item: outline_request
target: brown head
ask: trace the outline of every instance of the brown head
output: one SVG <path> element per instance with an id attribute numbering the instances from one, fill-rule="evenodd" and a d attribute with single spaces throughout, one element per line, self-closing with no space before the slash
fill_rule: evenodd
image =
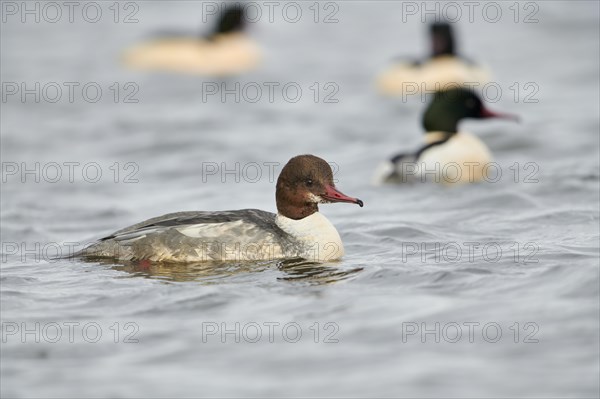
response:
<path id="1" fill-rule="evenodd" d="M 277 209 L 280 214 L 291 219 L 300 219 L 309 216 L 318 211 L 318 203 L 346 202 L 357 204 L 362 207 L 364 203 L 359 199 L 346 196 L 335 188 L 332 169 L 328 163 L 322 159 L 312 155 L 300 155 L 289 160 L 280 173 L 276 188 L 276 199 Z"/>

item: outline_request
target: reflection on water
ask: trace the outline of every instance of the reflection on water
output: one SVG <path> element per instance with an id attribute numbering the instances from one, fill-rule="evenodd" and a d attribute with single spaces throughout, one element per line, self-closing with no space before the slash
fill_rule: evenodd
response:
<path id="1" fill-rule="evenodd" d="M 278 278 L 279 280 L 292 281 L 302 281 L 317 285 L 334 283 L 340 281 L 345 280 L 355 275 L 364 269 L 362 267 L 347 269 L 342 269 L 337 261 L 327 264 L 323 264 L 307 261 L 303 259 L 290 259 L 279 262 L 279 269 L 286 273 L 286 276 Z"/>
<path id="2" fill-rule="evenodd" d="M 99 260 L 99 263 L 110 264 L 112 269 L 129 273 L 134 277 L 141 277 L 159 279 L 176 282 L 199 281 L 205 284 L 216 284 L 220 281 L 229 277 L 251 273 L 259 273 L 267 269 L 275 263 L 271 262 L 210 262 L 182 263 L 139 261 L 127 261 Z"/>
<path id="3" fill-rule="evenodd" d="M 305 282 L 315 285 L 329 284 L 348 279 L 362 271 L 362 267 L 348 269 L 344 268 L 337 262 L 325 264 L 310 262 L 300 258 L 283 260 L 248 262 L 217 262 L 177 263 L 141 261 L 118 261 L 103 259 L 93 259 L 98 263 L 108 265 L 114 270 L 121 271 L 128 273 L 133 277 L 139 277 L 159 279 L 175 282 L 197 281 L 207 285 L 220 283 L 225 279 L 246 274 L 254 274 L 263 272 L 267 270 L 279 270 L 285 275 L 276 279 L 282 281 Z"/>

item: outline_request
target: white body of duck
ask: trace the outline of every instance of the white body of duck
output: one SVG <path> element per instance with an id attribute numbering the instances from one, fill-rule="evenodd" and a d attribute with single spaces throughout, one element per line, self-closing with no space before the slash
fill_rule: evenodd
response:
<path id="1" fill-rule="evenodd" d="M 390 161 L 383 162 L 377 169 L 372 183 L 378 185 L 386 183 L 432 182 L 450 185 L 480 182 L 489 171 L 488 167 L 493 158 L 487 146 L 478 137 L 466 132 L 458 132 L 442 144 L 434 146 L 422 152 L 418 159 L 412 158 L 406 162 L 395 163 Z M 432 132 L 425 135 L 425 145 L 430 144 L 441 139 L 445 133 Z"/>
<path id="2" fill-rule="evenodd" d="M 333 184 L 333 174 L 329 165 L 321 159 L 310 155 L 303 155 L 291 159 L 283 169 L 278 179 L 276 193 L 278 214 L 253 209 L 213 212 L 182 212 L 169 214 L 148 220 L 118 231 L 94 243 L 74 256 L 89 258 L 107 258 L 126 261 L 182 262 L 271 260 L 286 258 L 303 258 L 310 261 L 322 262 L 340 259 L 344 254 L 343 243 L 336 229 L 318 210 L 317 203 L 348 202 L 363 205 L 362 201 L 346 196 L 338 191 Z"/>
<path id="3" fill-rule="evenodd" d="M 126 52 L 123 58 L 126 65 L 133 68 L 152 70 L 161 70 L 193 74 L 208 75 L 228 75 L 241 73 L 253 69 L 260 63 L 261 53 L 254 41 L 242 33 L 227 33 L 229 34 L 218 35 L 211 40 L 199 38 L 166 38 L 138 45 Z"/>
<path id="4" fill-rule="evenodd" d="M 324 262 L 339 259 L 344 255 L 344 247 L 338 232 L 325 216 L 318 212 L 300 220 L 291 219 L 284 216 L 256 210 L 247 210 L 220 212 L 181 212 L 146 221 L 117 232 L 85 249 L 80 255 L 97 258 L 110 258 L 125 261 L 145 260 L 159 262 L 249 261 L 300 258 L 316 262 Z M 232 221 L 220 222 L 226 219 L 237 219 Z"/>
<path id="5" fill-rule="evenodd" d="M 417 172 L 422 179 L 428 179 L 447 184 L 457 184 L 478 182 L 482 180 L 492 159 L 491 153 L 487 146 L 477 137 L 467 132 L 458 132 L 442 144 L 431 147 L 422 153 L 417 162 Z M 431 143 L 439 139 L 443 133 L 431 132 L 425 136 L 426 143 Z M 436 171 L 435 175 L 430 173 Z"/>
<path id="6" fill-rule="evenodd" d="M 491 77 L 487 68 L 471 63 L 455 56 L 447 55 L 432 58 L 418 65 L 407 63 L 396 63 L 380 74 L 377 80 L 378 89 L 382 94 L 393 95 L 413 94 L 422 92 L 429 93 L 448 89 L 459 86 L 481 87 L 489 82 Z"/>

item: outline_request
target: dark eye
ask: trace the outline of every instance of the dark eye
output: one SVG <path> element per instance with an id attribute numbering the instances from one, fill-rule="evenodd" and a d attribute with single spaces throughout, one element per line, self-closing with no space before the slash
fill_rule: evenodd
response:
<path id="1" fill-rule="evenodd" d="M 305 182 L 305 184 L 309 187 L 311 187 L 313 184 L 313 180 L 311 179 L 307 179 Z"/>

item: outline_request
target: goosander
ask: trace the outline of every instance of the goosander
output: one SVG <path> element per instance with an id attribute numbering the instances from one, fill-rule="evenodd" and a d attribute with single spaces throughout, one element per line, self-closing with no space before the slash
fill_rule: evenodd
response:
<path id="1" fill-rule="evenodd" d="M 73 256 L 88 258 L 109 258 L 128 261 L 198 262 L 216 260 L 244 261 L 249 260 L 268 260 L 284 258 L 302 258 L 317 262 L 336 260 L 344 255 L 344 248 L 337 230 L 319 211 L 318 204 L 338 202 L 354 203 L 363 206 L 363 201 L 342 194 L 334 185 L 332 169 L 326 161 L 313 155 L 301 155 L 290 159 L 279 175 L 276 186 L 276 196 L 277 214 L 255 209 L 212 212 L 178 212 L 150 219 L 123 229 L 103 238 Z"/>
<path id="2" fill-rule="evenodd" d="M 459 132 L 457 126 L 460 121 L 465 118 L 473 118 L 477 119 L 496 118 L 512 119 L 518 121 L 517 116 L 492 112 L 485 108 L 480 98 L 473 91 L 463 88 L 456 88 L 451 90 L 436 93 L 424 114 L 422 121 L 425 132 L 425 143 L 416 152 L 396 155 L 382 165 L 376 174 L 375 183 L 402 183 L 416 181 L 433 181 L 447 184 L 477 182 L 483 179 L 492 159 L 490 151 L 484 143 L 475 136 L 466 132 Z"/>
<path id="3" fill-rule="evenodd" d="M 421 92 L 432 93 L 466 85 L 469 86 L 484 85 L 490 81 L 490 73 L 487 68 L 478 65 L 455 53 L 455 42 L 451 25 L 445 22 L 432 24 L 430 30 L 432 52 L 428 59 L 411 62 L 397 62 L 378 77 L 377 84 L 381 93 L 388 95 L 414 94 Z"/>
<path id="4" fill-rule="evenodd" d="M 244 10 L 241 6 L 237 5 L 224 10 L 212 33 L 204 37 L 177 34 L 159 38 L 149 42 L 138 45 L 125 52 L 123 59 L 125 64 L 132 68 L 170 71 L 195 74 L 223 76 L 241 73 L 251 69 L 258 65 L 261 57 L 259 49 L 255 42 L 243 33 L 245 22 Z"/>

